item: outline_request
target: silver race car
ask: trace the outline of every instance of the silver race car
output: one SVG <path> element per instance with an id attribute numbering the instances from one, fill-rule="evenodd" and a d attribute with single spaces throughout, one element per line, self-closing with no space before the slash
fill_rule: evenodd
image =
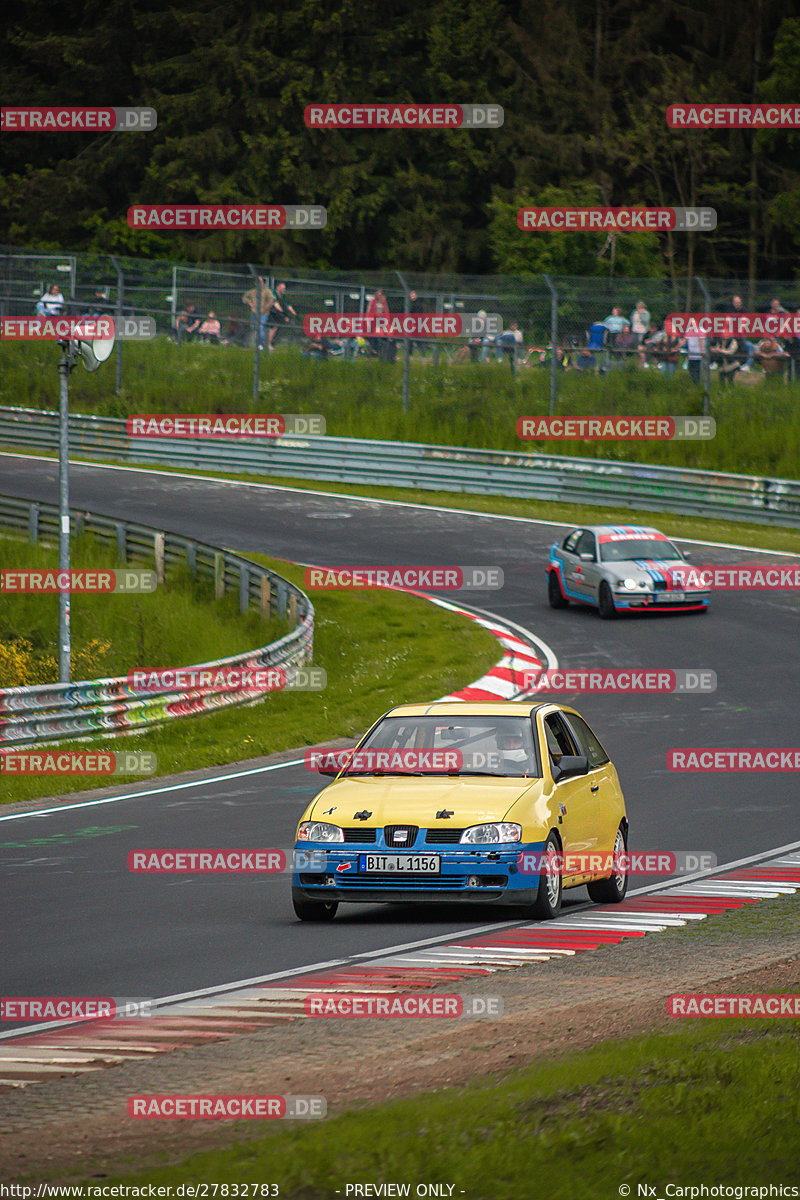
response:
<path id="1" fill-rule="evenodd" d="M 614 618 L 618 612 L 635 610 L 704 611 L 709 607 L 709 589 L 686 588 L 688 554 L 683 553 L 662 533 L 655 528 L 598 525 L 575 528 L 552 546 L 547 567 L 549 604 L 556 609 L 567 607 L 569 601 L 596 606 L 604 619 Z"/>

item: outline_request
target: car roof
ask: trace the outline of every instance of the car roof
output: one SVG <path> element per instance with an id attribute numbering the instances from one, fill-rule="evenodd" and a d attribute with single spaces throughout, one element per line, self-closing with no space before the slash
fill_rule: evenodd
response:
<path id="1" fill-rule="evenodd" d="M 574 527 L 589 531 L 596 535 L 600 534 L 627 535 L 634 537 L 656 536 L 663 539 L 666 535 L 654 527 L 615 525 L 584 525 Z"/>
<path id="2" fill-rule="evenodd" d="M 384 715 L 389 716 L 420 716 L 425 715 L 455 717 L 484 716 L 528 716 L 539 709 L 552 706 L 553 701 L 506 701 L 488 702 L 445 700 L 421 704 L 411 704 L 395 707 Z"/>

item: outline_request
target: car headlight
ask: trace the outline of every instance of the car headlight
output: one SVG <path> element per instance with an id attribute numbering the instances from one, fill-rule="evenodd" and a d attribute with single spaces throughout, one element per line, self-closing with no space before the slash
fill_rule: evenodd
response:
<path id="1" fill-rule="evenodd" d="M 638 581 L 632 578 L 625 578 L 619 585 L 622 589 L 630 591 L 635 590 L 648 589 L 648 584 L 644 581 Z"/>
<path id="2" fill-rule="evenodd" d="M 332 842 L 344 842 L 344 836 L 342 828 L 330 823 L 315 821 L 308 821 L 300 824 L 297 835 L 297 841 Z"/>
<path id="3" fill-rule="evenodd" d="M 465 829 L 459 841 L 463 844 L 488 844 L 520 841 L 522 829 L 519 824 L 503 822 L 477 825 Z"/>

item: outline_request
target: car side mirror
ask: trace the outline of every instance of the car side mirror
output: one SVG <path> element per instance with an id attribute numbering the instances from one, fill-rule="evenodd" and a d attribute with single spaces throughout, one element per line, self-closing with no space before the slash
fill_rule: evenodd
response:
<path id="1" fill-rule="evenodd" d="M 579 557 L 582 561 L 593 562 L 595 561 L 595 555 L 587 552 L 582 552 Z"/>
<path id="2" fill-rule="evenodd" d="M 685 561 L 690 561 L 692 556 L 691 552 L 685 550 L 681 553 Z"/>
<path id="3" fill-rule="evenodd" d="M 576 777 L 587 774 L 588 770 L 588 759 L 582 755 L 563 755 L 558 764 L 554 764 L 552 772 L 555 783 L 568 778 Z"/>

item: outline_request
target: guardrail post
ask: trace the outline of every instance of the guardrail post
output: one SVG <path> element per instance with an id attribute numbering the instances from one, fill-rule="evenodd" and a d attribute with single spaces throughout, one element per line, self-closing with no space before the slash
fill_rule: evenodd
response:
<path id="1" fill-rule="evenodd" d="M 276 589 L 276 606 L 278 615 L 286 615 L 287 609 L 287 589 L 285 583 L 279 580 Z"/>
<path id="2" fill-rule="evenodd" d="M 292 592 L 289 597 L 288 609 L 290 629 L 295 629 L 298 623 L 297 618 L 297 596 Z"/>
<path id="3" fill-rule="evenodd" d="M 164 532 L 159 531 L 154 533 L 154 552 L 155 566 L 157 581 L 160 585 L 164 582 L 165 572 L 165 536 Z"/>
<path id="4" fill-rule="evenodd" d="M 127 564 L 127 530 L 126 525 L 122 522 L 115 523 L 118 561 L 122 564 Z"/>
<path id="5" fill-rule="evenodd" d="M 197 572 L 197 550 L 196 543 L 189 541 L 186 546 L 186 561 L 188 570 L 192 576 L 196 576 Z"/>
<path id="6" fill-rule="evenodd" d="M 30 543 L 34 544 L 38 543 L 39 529 L 39 504 L 33 501 L 29 507 L 29 520 L 28 524 L 29 532 L 29 539 Z"/>
<path id="7" fill-rule="evenodd" d="M 239 570 L 239 610 L 240 614 L 244 614 L 248 611 L 249 605 L 249 570 L 246 564 L 242 563 Z"/>
<path id="8" fill-rule="evenodd" d="M 271 612 L 271 584 L 269 576 L 263 574 L 260 579 L 260 589 L 259 606 L 262 619 L 267 620 Z"/>
<path id="9" fill-rule="evenodd" d="M 215 600 L 219 600 L 223 597 L 225 589 L 225 560 L 223 552 L 215 552 L 214 557 L 214 588 Z"/>

